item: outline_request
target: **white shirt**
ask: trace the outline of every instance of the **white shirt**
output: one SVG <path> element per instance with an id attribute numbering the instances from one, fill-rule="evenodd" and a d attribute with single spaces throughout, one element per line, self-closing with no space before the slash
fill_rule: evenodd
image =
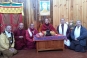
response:
<path id="1" fill-rule="evenodd" d="M 7 37 L 11 37 L 11 31 L 9 34 L 5 29 L 5 32 L 7 36 Z"/>
<path id="2" fill-rule="evenodd" d="M 81 26 L 79 27 L 76 26 L 74 33 L 75 39 L 76 39 L 80 36 L 80 32 Z"/>

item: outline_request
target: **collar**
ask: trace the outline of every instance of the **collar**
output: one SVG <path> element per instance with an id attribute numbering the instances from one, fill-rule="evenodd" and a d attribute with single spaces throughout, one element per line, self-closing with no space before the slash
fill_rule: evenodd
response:
<path id="1" fill-rule="evenodd" d="M 5 33 L 10 34 L 11 34 L 11 32 L 7 32 L 5 29 Z"/>
<path id="2" fill-rule="evenodd" d="M 80 26 L 79 26 L 80 29 L 82 27 Z M 77 25 L 76 28 L 78 28 L 78 27 Z"/>

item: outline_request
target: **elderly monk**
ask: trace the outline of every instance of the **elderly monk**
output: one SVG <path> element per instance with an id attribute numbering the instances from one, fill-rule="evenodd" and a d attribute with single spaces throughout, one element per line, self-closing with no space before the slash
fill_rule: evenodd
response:
<path id="1" fill-rule="evenodd" d="M 37 48 L 34 46 L 36 46 L 35 42 L 33 40 L 34 35 L 35 35 L 39 32 L 34 28 L 34 24 L 32 23 L 31 22 L 30 26 L 26 31 L 26 35 L 27 43 L 27 47 L 28 49 L 32 49 Z"/>
<path id="2" fill-rule="evenodd" d="M 0 16 L 0 35 L 1 33 L 1 21 L 2 23 L 1 14 Z"/>
<path id="3" fill-rule="evenodd" d="M 1 22 L 0 24 L 0 35 L 1 33 Z"/>
<path id="4" fill-rule="evenodd" d="M 46 18 L 45 21 L 46 22 L 42 25 L 41 30 L 44 34 L 44 35 L 49 36 L 57 34 L 56 33 L 56 31 L 52 24 L 50 24 L 49 19 Z"/>
<path id="5" fill-rule="evenodd" d="M 69 48 L 76 51 L 77 52 L 85 52 L 86 40 L 87 36 L 87 32 L 86 28 L 85 28 L 81 25 L 81 21 L 79 20 L 77 20 L 75 28 L 72 30 L 71 35 L 72 40 L 70 45 Z"/>
<path id="6" fill-rule="evenodd" d="M 18 50 L 25 49 L 26 47 L 26 31 L 24 29 L 24 24 L 23 23 L 19 23 L 19 24 L 18 28 L 14 31 L 15 43 L 15 48 Z"/>
<path id="7" fill-rule="evenodd" d="M 16 55 L 17 51 L 14 47 L 15 40 L 14 39 L 13 33 L 11 31 L 11 26 L 6 26 L 5 30 L 2 34 L 1 32 L 0 39 L 0 50 L 2 53 L 4 58 L 11 58 L 15 53 Z"/>

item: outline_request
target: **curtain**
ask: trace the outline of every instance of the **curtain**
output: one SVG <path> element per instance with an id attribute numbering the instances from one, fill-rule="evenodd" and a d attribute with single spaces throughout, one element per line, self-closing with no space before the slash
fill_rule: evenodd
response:
<path id="1" fill-rule="evenodd" d="M 7 3 L 6 2 L 4 3 L 0 3 L 1 7 L 0 5 L 0 32 L 3 32 L 5 28 L 7 25 L 11 25 L 12 27 L 12 31 L 14 31 L 17 27 L 20 22 L 22 22 L 22 17 L 23 7 L 22 3 L 9 3 L 11 2 Z"/>
<path id="2" fill-rule="evenodd" d="M 1 14 L 0 17 L 1 28 L 0 26 L 1 31 L 4 31 L 5 27 L 5 26 L 10 25 L 12 26 L 12 31 L 14 31 L 17 27 L 20 22 L 22 22 L 22 14 L 21 13 L 19 14 Z"/>

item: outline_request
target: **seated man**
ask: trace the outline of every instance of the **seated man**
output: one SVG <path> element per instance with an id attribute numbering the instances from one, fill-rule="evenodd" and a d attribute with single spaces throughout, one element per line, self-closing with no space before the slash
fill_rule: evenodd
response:
<path id="1" fill-rule="evenodd" d="M 24 28 L 24 24 L 23 23 L 19 23 L 18 30 L 17 28 L 14 32 L 15 42 L 15 48 L 18 50 L 25 49 L 26 47 L 26 31 L 22 28 Z"/>
<path id="2" fill-rule="evenodd" d="M 81 25 L 81 21 L 79 20 L 77 20 L 76 25 L 74 29 L 73 31 L 72 29 L 71 36 L 72 40 L 70 45 L 69 48 L 76 51 L 77 52 L 85 52 L 85 49 L 84 48 L 86 45 L 87 32 L 86 28 L 85 28 Z"/>
<path id="3" fill-rule="evenodd" d="M 0 50 L 2 53 L 4 58 L 9 58 L 13 56 L 13 55 L 17 53 L 17 51 L 14 47 L 15 40 L 14 39 L 13 33 L 11 31 L 11 26 L 7 26 L 4 32 L 2 34 L 1 32 L 0 39 Z"/>
<path id="4" fill-rule="evenodd" d="M 66 47 L 66 46 L 70 46 L 70 44 L 69 44 L 70 43 L 70 29 L 67 23 L 65 22 L 65 19 L 62 18 L 60 21 L 60 25 L 57 27 L 57 30 L 59 34 L 62 34 L 62 35 L 67 37 L 67 40 L 64 40 L 64 44 L 67 45 L 65 46 Z M 68 39 L 69 39 L 69 40 Z M 69 43 L 68 42 L 69 42 Z"/>
<path id="5" fill-rule="evenodd" d="M 1 22 L 2 22 L 0 18 L 0 35 L 1 33 Z"/>
<path id="6" fill-rule="evenodd" d="M 34 24 L 30 24 L 30 26 L 26 31 L 26 35 L 27 43 L 27 47 L 28 49 L 32 49 L 36 48 L 35 45 L 36 45 L 34 41 L 33 40 L 33 36 L 37 34 L 39 32 L 34 28 Z"/>
<path id="7" fill-rule="evenodd" d="M 44 35 L 49 36 L 57 34 L 56 33 L 56 31 L 52 24 L 49 23 L 49 19 L 46 18 L 45 21 L 46 22 L 42 25 L 41 30 L 44 34 Z"/>
<path id="8" fill-rule="evenodd" d="M 1 33 L 1 25 L 0 27 L 0 35 Z"/>
<path id="9" fill-rule="evenodd" d="M 58 33 L 63 35 L 67 37 L 68 38 L 69 38 L 70 30 L 69 26 L 65 23 L 65 19 L 61 19 L 60 22 L 61 23 L 57 28 Z"/>

